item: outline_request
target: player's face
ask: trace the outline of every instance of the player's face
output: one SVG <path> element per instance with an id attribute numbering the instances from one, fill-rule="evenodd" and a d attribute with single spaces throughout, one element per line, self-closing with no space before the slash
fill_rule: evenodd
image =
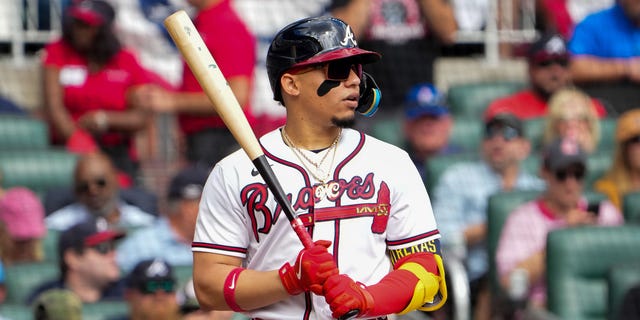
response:
<path id="1" fill-rule="evenodd" d="M 308 67 L 298 70 L 292 70 L 291 73 L 295 75 L 300 84 L 300 97 L 304 103 L 304 107 L 308 116 L 315 120 L 326 121 L 332 125 L 344 126 L 344 124 L 352 123 L 355 116 L 355 110 L 358 105 L 360 78 L 362 70 L 361 65 L 348 62 L 341 60 L 336 60 L 325 64 Z"/>

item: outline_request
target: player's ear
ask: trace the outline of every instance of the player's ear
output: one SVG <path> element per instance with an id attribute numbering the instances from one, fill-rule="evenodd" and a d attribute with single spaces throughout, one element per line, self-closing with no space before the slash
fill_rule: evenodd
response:
<path id="1" fill-rule="evenodd" d="M 282 92 L 288 94 L 286 95 L 296 96 L 298 95 L 300 90 L 299 91 L 298 83 L 296 80 L 295 76 L 288 73 L 284 73 L 282 77 L 280 79 L 281 88 Z"/>

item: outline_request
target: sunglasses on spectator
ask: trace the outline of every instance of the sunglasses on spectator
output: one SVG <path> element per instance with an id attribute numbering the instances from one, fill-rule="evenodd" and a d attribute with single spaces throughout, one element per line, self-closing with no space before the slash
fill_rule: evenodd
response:
<path id="1" fill-rule="evenodd" d="M 307 67 L 303 67 L 300 69 L 291 71 L 292 74 L 302 74 L 314 70 L 318 69 L 323 68 L 325 72 L 325 76 L 327 80 L 338 81 L 344 81 L 348 79 L 351 71 L 353 70 L 359 78 L 362 78 L 363 70 L 362 65 L 346 61 L 337 60 L 322 64 L 314 65 Z"/>
<path id="2" fill-rule="evenodd" d="M 555 177 L 558 181 L 562 182 L 566 181 L 569 177 L 573 177 L 574 179 L 578 181 L 582 181 L 584 178 L 586 173 L 584 168 L 582 167 L 574 167 L 576 168 L 565 169 L 554 172 Z"/>
<path id="3" fill-rule="evenodd" d="M 101 189 L 107 186 L 107 182 L 106 178 L 102 177 L 88 181 L 83 181 L 79 183 L 76 187 L 76 191 L 80 193 L 85 193 L 89 191 L 91 186 L 96 186 Z"/>
<path id="4" fill-rule="evenodd" d="M 485 129 L 485 139 L 490 140 L 497 136 L 501 136 L 505 141 L 510 141 L 515 139 L 520 136 L 518 130 L 509 126 L 491 126 Z"/>
<path id="5" fill-rule="evenodd" d="M 559 65 L 563 67 L 567 67 L 569 64 L 569 60 L 565 58 L 557 58 L 553 59 L 546 59 L 538 61 L 534 64 L 538 67 L 548 67 L 555 64 Z"/>
<path id="6" fill-rule="evenodd" d="M 97 251 L 101 254 L 104 255 L 109 253 L 110 252 L 115 250 L 115 245 L 113 241 L 106 241 L 90 247 L 91 248 Z"/>
<path id="7" fill-rule="evenodd" d="M 630 138 L 625 141 L 626 144 L 633 144 L 640 143 L 640 135 L 636 136 Z"/>
<path id="8" fill-rule="evenodd" d="M 153 294 L 161 290 L 167 293 L 174 292 L 175 286 L 175 282 L 172 280 L 150 280 L 142 284 L 138 287 L 139 291 L 145 294 Z"/>

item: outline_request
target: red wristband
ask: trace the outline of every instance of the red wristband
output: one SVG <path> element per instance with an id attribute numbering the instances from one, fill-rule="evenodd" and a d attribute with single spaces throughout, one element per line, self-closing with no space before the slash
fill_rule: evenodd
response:
<path id="1" fill-rule="evenodd" d="M 238 267 L 230 272 L 225 280 L 224 284 L 223 293 L 225 301 L 232 311 L 239 312 L 245 311 L 237 304 L 235 297 L 235 291 L 239 277 L 240 273 L 246 269 Z"/>

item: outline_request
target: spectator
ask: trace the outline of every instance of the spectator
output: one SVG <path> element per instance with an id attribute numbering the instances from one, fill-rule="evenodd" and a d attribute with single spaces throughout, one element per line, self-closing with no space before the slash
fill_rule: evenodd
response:
<path id="1" fill-rule="evenodd" d="M 521 190 L 540 190 L 544 187 L 542 182 L 538 177 L 523 170 L 520 164 L 530 153 L 530 142 L 523 135 L 522 122 L 512 114 L 498 114 L 486 122 L 484 140 L 481 147 L 481 152 L 484 157 L 483 161 L 457 164 L 447 168 L 434 189 L 434 212 L 444 238 L 443 245 L 455 250 L 456 240 L 462 238 L 459 242 L 466 247 L 466 267 L 470 283 L 472 304 L 475 308 L 475 315 L 483 318 L 487 316 L 489 303 L 488 288 L 488 260 L 486 247 L 487 227 L 487 206 L 489 196 L 500 191 Z"/>
<path id="2" fill-rule="evenodd" d="M 400 111 L 404 97 L 413 84 L 425 82 L 434 83 L 434 61 L 440 55 L 441 45 L 449 45 L 454 43 L 457 26 L 452 7 L 447 1 L 435 0 L 413 0 L 409 1 L 399 0 L 386 1 L 382 0 L 334 0 L 330 7 L 331 14 L 347 22 L 352 28 L 361 48 L 381 53 L 387 63 L 367 65 L 365 70 L 375 78 L 383 94 L 380 111 L 385 112 L 393 112 Z"/>
<path id="3" fill-rule="evenodd" d="M 527 54 L 529 87 L 511 95 L 494 100 L 485 111 L 485 118 L 489 118 L 499 113 L 511 113 L 523 120 L 546 116 L 549 98 L 558 90 L 571 85 L 571 74 L 568 68 L 570 57 L 565 40 L 559 34 L 546 34 L 530 45 Z M 594 100 L 599 117 L 606 116 L 606 111 L 602 104 Z"/>
<path id="4" fill-rule="evenodd" d="M 176 320 L 181 319 L 180 308 L 177 298 L 176 291 L 176 279 L 171 265 L 162 259 L 157 258 L 142 260 L 136 264 L 132 270 L 128 273 L 125 279 L 125 299 L 129 307 L 129 314 L 121 319 L 138 320 L 154 319 L 157 320 Z"/>
<path id="5" fill-rule="evenodd" d="M 594 188 L 598 191 L 606 194 L 611 202 L 621 211 L 622 205 L 622 198 L 627 192 L 640 191 L 640 110 L 636 109 L 628 111 L 621 115 L 618 119 L 616 131 L 616 141 L 613 162 L 607 173 L 594 184 Z"/>
<path id="6" fill-rule="evenodd" d="M 152 224 L 156 217 L 132 205 L 125 203 L 119 196 L 116 170 L 108 156 L 101 153 L 90 153 L 82 156 L 77 162 L 74 173 L 75 202 L 55 211 L 45 218 L 46 228 L 57 230 L 64 230 L 75 224 L 100 217 L 105 218 L 110 225 L 126 228 L 140 227 Z"/>
<path id="7" fill-rule="evenodd" d="M 37 288 L 28 298 L 28 303 L 32 303 L 37 296 L 44 291 L 53 288 L 68 289 L 76 293 L 83 303 L 90 303 L 109 300 L 118 300 L 123 298 L 120 280 L 121 275 L 115 259 L 115 251 L 116 241 L 124 237 L 126 233 L 113 229 L 109 229 L 105 219 L 96 219 L 98 220 L 79 223 L 64 231 L 60 234 L 58 249 L 60 268 L 60 278 L 43 284 Z"/>
<path id="8" fill-rule="evenodd" d="M 549 101 L 549 108 L 545 120 L 545 125 L 542 144 L 546 145 L 559 138 L 569 138 L 577 141 L 584 151 L 590 154 L 594 152 L 598 146 L 600 138 L 600 124 L 597 113 L 592 100 L 587 94 L 578 89 L 572 88 L 564 88 L 556 91 Z"/>
<path id="9" fill-rule="evenodd" d="M 510 280 L 516 270 L 527 275 L 528 291 L 527 295 L 528 305 L 533 310 L 546 308 L 545 261 L 546 235 L 552 230 L 583 225 L 617 225 L 623 223 L 621 213 L 608 201 L 601 202 L 595 212 L 588 212 L 587 200 L 583 195 L 584 179 L 587 169 L 586 164 L 587 154 L 575 141 L 568 139 L 554 141 L 546 147 L 543 153 L 540 174 L 547 186 L 539 198 L 521 205 L 510 214 L 504 225 L 497 248 L 496 261 L 501 283 L 506 290 L 510 289 Z"/>
<path id="10" fill-rule="evenodd" d="M 557 32 L 562 35 L 565 39 L 570 39 L 576 24 L 584 19 L 585 16 L 591 13 L 605 8 L 613 4 L 616 0 L 599 0 L 595 1 L 573 0 L 537 0 L 538 9 L 536 18 L 541 20 L 543 25 L 542 30 L 548 32 Z"/>
<path id="11" fill-rule="evenodd" d="M 194 235 L 199 203 L 203 188 L 209 174 L 209 170 L 202 166 L 194 166 L 181 170 L 171 181 L 167 195 L 168 203 L 168 212 L 152 225 L 137 231 L 124 240 L 118 248 L 117 258 L 119 265 L 123 270 L 128 271 L 139 261 L 152 258 L 163 258 L 173 266 L 193 264 L 193 255 L 191 249 L 191 245 Z"/>
<path id="12" fill-rule="evenodd" d="M 82 320 L 82 302 L 78 296 L 73 291 L 66 289 L 51 289 L 45 291 L 38 295 L 33 304 L 33 320 Z"/>
<path id="13" fill-rule="evenodd" d="M 428 159 L 436 155 L 443 154 L 449 154 L 461 151 L 460 149 L 449 144 L 449 139 L 453 125 L 453 120 L 445 103 L 445 97 L 433 84 L 426 83 L 414 85 L 408 92 L 405 99 L 405 110 L 404 133 L 406 140 L 406 148 L 424 181 L 427 181 L 425 170 L 425 166 Z"/>
<path id="14" fill-rule="evenodd" d="M 146 104 L 150 108 L 158 112 L 174 112 L 178 114 L 178 122 L 186 141 L 186 159 L 192 164 L 199 164 L 212 167 L 222 158 L 239 148 L 234 138 L 222 120 L 216 113 L 208 97 L 202 90 L 193 73 L 185 63 L 180 91 L 163 90 L 155 86 L 148 86 L 136 96 L 136 100 Z M 225 77 L 236 98 L 245 111 L 252 125 L 250 104 L 255 60 L 255 39 L 233 9 L 230 0 L 187 0 L 198 12 L 194 20 L 194 24 Z M 234 30 L 229 32 L 224 30 Z"/>
<path id="15" fill-rule="evenodd" d="M 5 190 L 2 186 L 2 173 L 0 170 L 0 249 L 2 262 L 6 265 L 22 262 L 34 262 L 44 260 L 44 253 L 42 243 L 42 239 L 46 234 L 46 230 L 44 220 L 44 208 L 37 195 L 27 188 L 23 187 L 16 187 Z"/>
<path id="16" fill-rule="evenodd" d="M 75 2 L 66 9 L 63 15 L 62 38 L 45 45 L 42 63 L 44 75 L 44 93 L 45 109 L 52 131 L 53 143 L 65 145 L 69 150 L 82 153 L 99 149 L 106 153 L 126 178 L 126 185 L 135 184 L 138 173 L 138 164 L 134 141 L 134 135 L 147 127 L 149 117 L 147 112 L 135 105 L 128 95 L 140 89 L 140 85 L 151 82 L 152 77 L 150 72 L 142 68 L 133 53 L 122 47 L 113 31 L 114 9 L 104 0 L 83 0 Z"/>

